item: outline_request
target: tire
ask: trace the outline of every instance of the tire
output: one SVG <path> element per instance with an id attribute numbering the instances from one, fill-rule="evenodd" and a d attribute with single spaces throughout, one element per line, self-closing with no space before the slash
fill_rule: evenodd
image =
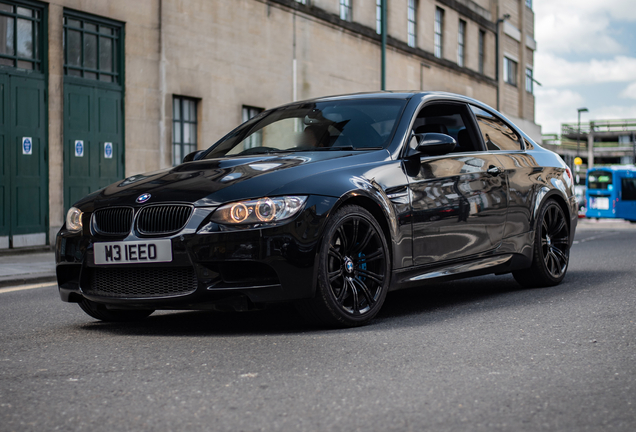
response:
<path id="1" fill-rule="evenodd" d="M 568 222 L 562 209 L 554 199 L 548 199 L 541 208 L 538 217 L 534 240 L 532 265 L 526 269 L 513 272 L 514 279 L 525 288 L 536 288 L 554 286 L 560 283 L 565 276 L 569 262 L 570 235 Z"/>
<path id="2" fill-rule="evenodd" d="M 385 300 L 390 280 L 390 256 L 386 240 L 382 230 L 375 218 L 364 208 L 354 205 L 347 205 L 338 210 L 327 223 L 322 244 L 319 251 L 318 277 L 315 297 L 298 303 L 297 308 L 310 322 L 335 327 L 353 327 L 366 324 L 376 316 Z"/>
<path id="3" fill-rule="evenodd" d="M 84 299 L 79 304 L 81 309 L 90 316 L 96 319 L 107 322 L 126 322 L 142 320 L 146 318 L 154 312 L 154 310 L 115 310 L 107 309 L 105 305 L 100 304 Z"/>

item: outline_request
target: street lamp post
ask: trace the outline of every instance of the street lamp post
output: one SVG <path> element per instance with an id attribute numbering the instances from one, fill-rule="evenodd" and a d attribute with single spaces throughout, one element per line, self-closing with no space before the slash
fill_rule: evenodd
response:
<path id="1" fill-rule="evenodd" d="M 579 182 L 579 173 L 580 165 L 579 165 L 581 162 L 579 157 L 580 151 L 580 121 L 581 113 L 584 112 L 588 112 L 590 111 L 586 108 L 579 108 L 577 109 L 578 113 L 578 120 L 577 141 L 577 156 L 578 162 L 576 166 L 576 184 L 580 183 Z M 588 168 L 589 170 L 589 165 Z"/>
<path id="2" fill-rule="evenodd" d="M 590 111 L 586 108 L 579 108 L 577 109 L 578 113 L 578 122 L 577 141 L 577 157 L 579 156 L 580 150 L 580 125 L 581 121 L 580 120 L 582 111 L 583 112 L 588 112 Z"/>

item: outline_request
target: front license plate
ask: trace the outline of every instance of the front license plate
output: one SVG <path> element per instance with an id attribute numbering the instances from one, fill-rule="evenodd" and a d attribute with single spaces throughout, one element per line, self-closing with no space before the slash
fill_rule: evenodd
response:
<path id="1" fill-rule="evenodd" d="M 118 264 L 145 263 L 172 262 L 172 249 L 170 240 L 165 239 L 163 240 L 141 241 L 101 242 L 94 244 L 94 264 L 99 265 Z"/>
<path id="2" fill-rule="evenodd" d="M 597 198 L 592 197 L 591 202 L 591 208 L 601 210 L 608 210 L 609 208 L 609 198 L 605 197 L 595 197 Z"/>

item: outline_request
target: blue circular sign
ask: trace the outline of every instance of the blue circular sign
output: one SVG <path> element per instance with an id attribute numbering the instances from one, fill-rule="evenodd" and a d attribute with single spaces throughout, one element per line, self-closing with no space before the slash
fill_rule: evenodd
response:
<path id="1" fill-rule="evenodd" d="M 136 202 L 139 203 L 143 203 L 149 200 L 151 196 L 151 194 L 147 193 L 145 193 L 136 198 Z"/>
<path id="2" fill-rule="evenodd" d="M 32 150 L 32 143 L 30 139 L 28 138 L 24 138 L 23 141 L 23 153 L 26 154 L 30 154 Z"/>
<path id="3" fill-rule="evenodd" d="M 75 141 L 75 156 L 78 157 L 83 157 L 84 148 L 83 141 L 79 140 Z"/>
<path id="4" fill-rule="evenodd" d="M 104 148 L 104 152 L 105 158 L 112 158 L 113 152 L 113 150 L 112 143 L 108 142 L 106 142 Z"/>

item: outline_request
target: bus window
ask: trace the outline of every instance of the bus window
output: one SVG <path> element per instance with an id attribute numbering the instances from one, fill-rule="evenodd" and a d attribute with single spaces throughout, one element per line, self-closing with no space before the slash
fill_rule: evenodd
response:
<path id="1" fill-rule="evenodd" d="M 592 171 L 588 173 L 588 189 L 608 189 L 608 185 L 612 185 L 612 173 L 605 171 Z"/>
<path id="2" fill-rule="evenodd" d="M 636 178 L 622 178 L 621 180 L 622 194 L 621 199 L 625 201 L 632 201 L 636 200 Z"/>

